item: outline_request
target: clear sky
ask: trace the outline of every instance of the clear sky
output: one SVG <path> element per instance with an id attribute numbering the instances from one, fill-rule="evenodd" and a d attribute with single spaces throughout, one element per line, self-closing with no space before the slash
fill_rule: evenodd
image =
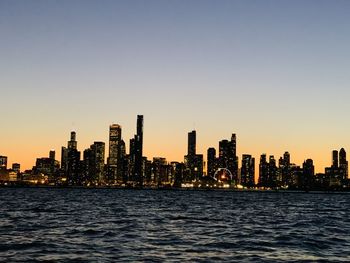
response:
<path id="1" fill-rule="evenodd" d="M 261 153 L 274 154 L 277 159 L 288 150 L 294 163 L 301 164 L 305 158 L 314 158 L 317 172 L 331 163 L 331 151 L 343 147 L 350 152 L 349 98 L 350 94 L 350 1 L 296 1 L 246 1 L 202 0 L 144 1 L 63 1 L 0 0 L 0 102 L 1 108 L 0 153 L 9 157 L 9 162 L 20 162 L 23 168 L 31 168 L 37 157 L 45 157 L 52 147 L 60 157 L 60 146 L 66 145 L 71 129 L 77 130 L 78 148 L 82 151 L 95 141 L 108 141 L 109 124 L 117 123 L 123 126 L 123 138 L 127 143 L 136 131 L 136 114 L 143 114 L 145 119 L 144 138 L 144 154 L 149 158 L 159 156 L 172 160 L 182 161 L 187 149 L 187 132 L 197 129 L 197 152 L 205 154 L 208 147 L 218 147 L 218 141 L 236 133 L 239 158 L 244 153 L 254 154 L 257 163 Z"/>

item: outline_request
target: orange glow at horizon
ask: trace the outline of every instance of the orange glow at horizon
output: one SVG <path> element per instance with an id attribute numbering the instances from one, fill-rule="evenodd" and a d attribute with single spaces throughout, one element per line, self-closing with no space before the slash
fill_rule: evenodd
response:
<path id="1" fill-rule="evenodd" d="M 251 154 L 255 159 L 255 180 L 257 181 L 259 173 L 259 160 L 262 153 L 269 155 L 274 155 L 277 163 L 279 158 L 287 150 L 291 156 L 291 162 L 297 165 L 302 166 L 303 161 L 309 158 L 313 159 L 316 173 L 323 173 L 325 167 L 331 166 L 331 154 L 333 149 L 340 150 L 341 147 L 328 147 L 326 150 L 324 146 L 317 144 L 307 149 L 301 146 L 287 147 L 276 146 L 271 142 L 267 148 L 266 142 L 251 140 L 237 134 L 237 153 L 239 160 L 239 168 L 241 165 L 241 158 L 242 154 Z M 8 156 L 8 168 L 12 167 L 12 163 L 20 163 L 22 171 L 32 168 L 35 164 L 36 158 L 47 157 L 51 148 L 55 149 L 56 153 L 56 160 L 60 161 L 61 155 L 61 146 L 66 146 L 69 136 L 69 131 L 64 136 L 56 137 L 53 141 L 51 137 L 41 136 L 40 138 L 28 140 L 22 138 L 17 140 L 18 145 L 14 145 L 12 139 L 3 143 L 1 155 Z M 184 132 L 180 138 L 170 138 L 166 135 L 157 134 L 153 135 L 148 134 L 144 139 L 144 154 L 150 161 L 154 157 L 162 157 L 166 158 L 168 162 L 175 161 L 183 162 L 184 157 L 187 153 L 187 132 Z M 204 160 L 206 163 L 206 152 L 209 147 L 215 147 L 218 155 L 218 140 L 229 138 L 230 134 L 227 134 L 219 139 L 207 137 L 207 140 L 214 143 L 205 143 L 204 139 L 199 130 L 197 130 L 197 153 L 204 154 Z M 92 144 L 94 140 L 84 137 L 78 133 L 78 148 L 81 152 Z M 105 131 L 104 138 L 100 137 L 100 140 L 106 143 L 105 157 L 107 158 L 108 154 L 108 133 Z M 129 147 L 129 141 L 125 137 L 130 134 L 126 134 L 124 138 L 128 149 Z M 271 151 L 261 150 L 265 148 Z"/>

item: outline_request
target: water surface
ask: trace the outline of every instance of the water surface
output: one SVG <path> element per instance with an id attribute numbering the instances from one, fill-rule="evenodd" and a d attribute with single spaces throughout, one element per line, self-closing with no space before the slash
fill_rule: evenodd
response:
<path id="1" fill-rule="evenodd" d="M 92 189 L 9 188 L 0 188 L 0 261 L 15 262 L 33 261 L 68 262 L 113 262 L 117 261 L 182 262 L 244 261 L 249 262 L 312 262 L 350 262 L 350 194 L 276 193 L 213 191 L 166 191 L 144 190 Z"/>

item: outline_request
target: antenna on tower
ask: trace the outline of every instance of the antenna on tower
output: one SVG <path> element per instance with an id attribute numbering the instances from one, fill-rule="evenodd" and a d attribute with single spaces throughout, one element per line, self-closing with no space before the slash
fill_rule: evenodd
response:
<path id="1" fill-rule="evenodd" d="M 76 131 L 75 126 L 75 122 L 73 121 L 71 125 L 71 131 Z"/>

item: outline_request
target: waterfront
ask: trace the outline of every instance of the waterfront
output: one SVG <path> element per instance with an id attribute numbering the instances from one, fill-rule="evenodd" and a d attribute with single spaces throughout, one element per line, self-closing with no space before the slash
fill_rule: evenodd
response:
<path id="1" fill-rule="evenodd" d="M 303 261 L 346 262 L 350 261 L 350 220 L 348 216 L 350 205 L 350 194 L 292 193 L 212 191 L 180 191 L 103 189 L 0 188 L 0 261 L 20 262 L 33 260 L 62 262 L 73 261 L 111 262 L 116 261 L 151 261 L 155 262 L 172 261 L 245 261 L 258 262 Z"/>

